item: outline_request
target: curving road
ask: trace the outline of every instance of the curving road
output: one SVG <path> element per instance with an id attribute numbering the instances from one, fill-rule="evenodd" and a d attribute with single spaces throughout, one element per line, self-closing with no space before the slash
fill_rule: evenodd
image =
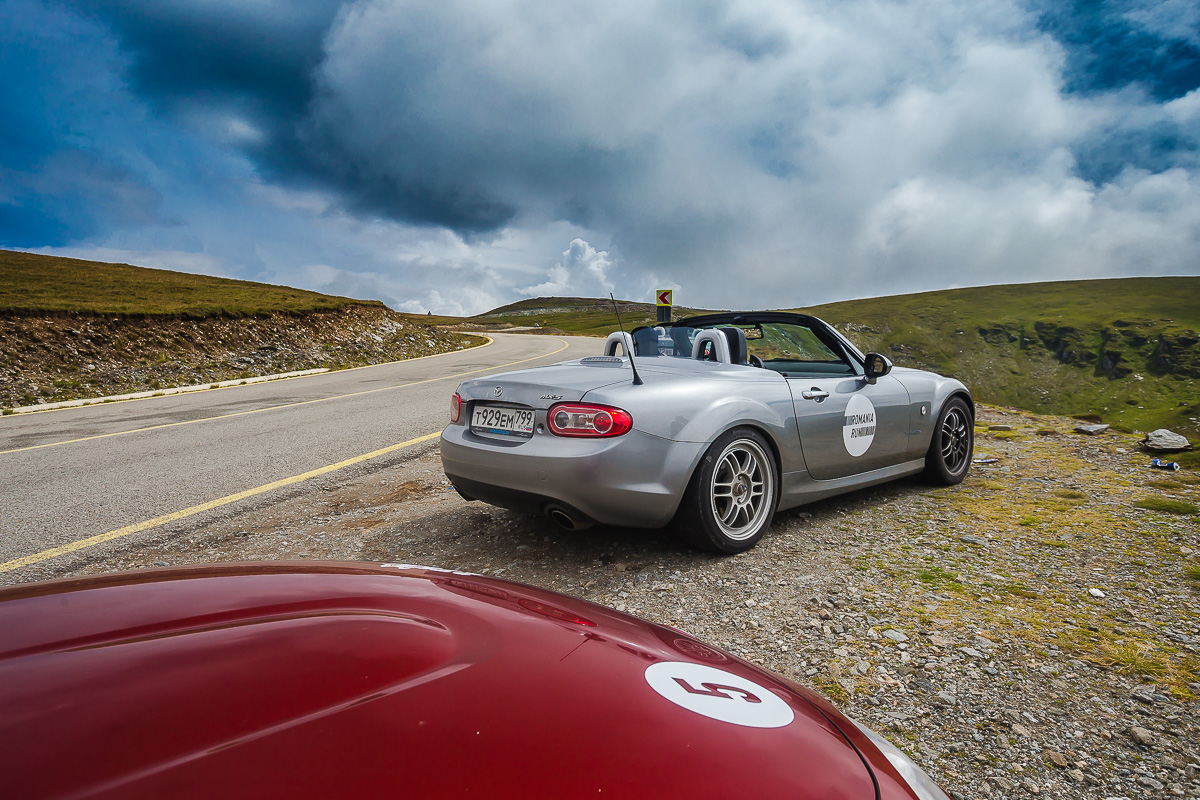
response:
<path id="1" fill-rule="evenodd" d="M 501 334 L 486 346 L 443 355 L 279 381 L 156 398 L 0 418 L 0 578 L 16 570 L 62 558 L 187 517 L 202 518 L 209 510 L 259 497 L 318 474 L 326 474 L 430 440 L 446 423 L 449 397 L 461 380 L 598 353 L 601 343 L 589 338 Z"/>

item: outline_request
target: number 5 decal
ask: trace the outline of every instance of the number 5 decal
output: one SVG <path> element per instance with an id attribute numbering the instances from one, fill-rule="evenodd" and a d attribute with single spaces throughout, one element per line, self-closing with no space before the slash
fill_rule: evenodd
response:
<path id="1" fill-rule="evenodd" d="M 733 692 L 749 703 L 762 703 L 761 699 L 754 694 L 744 689 L 737 687 L 707 682 L 701 684 L 702 689 L 698 689 L 692 686 L 683 678 L 675 677 L 674 680 L 689 693 L 719 697 L 735 700 L 734 696 L 725 692 Z"/>
<path id="2" fill-rule="evenodd" d="M 698 663 L 677 661 L 652 663 L 645 671 L 645 678 L 651 689 L 667 701 L 691 712 L 722 722 L 756 728 L 773 728 L 786 726 L 794 720 L 793 708 L 777 694 L 743 676 Z"/>

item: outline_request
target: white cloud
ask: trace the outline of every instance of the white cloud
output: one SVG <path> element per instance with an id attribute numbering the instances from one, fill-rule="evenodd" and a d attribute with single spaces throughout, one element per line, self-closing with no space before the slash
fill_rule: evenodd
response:
<path id="1" fill-rule="evenodd" d="M 99 239 L 93 246 L 216 261 L 223 272 L 341 293 L 366 292 L 409 310 L 474 314 L 529 294 L 616 295 L 648 300 L 656 288 L 674 288 L 678 304 L 726 308 L 807 305 L 850 297 L 986 283 L 1142 274 L 1195 273 L 1200 240 L 1199 92 L 1160 104 L 1138 85 L 1087 94 L 1072 93 L 1067 46 L 1039 27 L 1037 8 L 1015 0 L 709 0 L 610 0 L 604 3 L 536 3 L 529 0 L 348 0 L 311 58 L 316 93 L 282 122 L 245 113 L 258 105 L 189 99 L 187 117 L 211 116 L 195 128 L 223 147 L 242 146 L 261 169 L 254 176 L 206 183 L 202 202 L 184 203 L 164 188 L 164 213 L 178 224 Z M 1195 3 L 1104 5 L 1110 21 L 1184 38 Z M 278 152 L 260 152 L 284 128 Z"/>
<path id="2" fill-rule="evenodd" d="M 598 251 L 584 240 L 576 238 L 562 254 L 562 259 L 547 271 L 547 282 L 516 289 L 519 294 L 530 296 L 605 296 L 614 291 L 614 285 L 609 278 L 609 273 L 614 266 L 608 251 Z"/>
<path id="3" fill-rule="evenodd" d="M 575 219 L 614 243 L 604 254 L 590 248 L 541 269 L 546 279 L 529 285 L 508 277 L 518 295 L 643 293 L 646 273 L 678 286 L 682 302 L 714 306 L 802 304 L 871 292 L 899 292 L 947 285 L 1044 279 L 1064 270 L 1094 276 L 1122 274 L 1134 267 L 1103 242 L 1134 240 L 1146 230 L 1141 219 L 1095 204 L 1098 191 L 1120 196 L 1122 186 L 1094 187 L 1078 175 L 1072 152 L 1113 124 L 1145 112 L 1145 101 L 1113 96 L 1082 98 L 1064 93 L 1064 52 L 1017 2 L 720 2 L 697 6 L 628 0 L 586 6 L 452 0 L 439 4 L 362 0 L 345 9 L 330 35 L 310 134 L 329 157 L 367 165 L 401 184 L 420 185 L 439 198 L 468 198 L 448 216 L 469 221 L 503 207 L 513 215 L 505 230 L 533 230 Z M 1179 258 L 1168 258 L 1157 270 L 1178 269 Z M 466 240 L 477 255 L 490 245 Z M 1108 226 L 1096 241 L 1098 217 Z"/>

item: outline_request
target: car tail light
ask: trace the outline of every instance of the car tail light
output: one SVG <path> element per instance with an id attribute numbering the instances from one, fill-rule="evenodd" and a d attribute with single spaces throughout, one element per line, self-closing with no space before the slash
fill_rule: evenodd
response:
<path id="1" fill-rule="evenodd" d="M 450 411 L 450 420 L 451 424 L 459 422 L 461 412 L 462 400 L 460 395 L 456 392 L 451 396 Z"/>
<path id="2" fill-rule="evenodd" d="M 546 415 L 551 432 L 559 436 L 596 438 L 620 436 L 632 429 L 632 418 L 629 413 L 619 408 L 596 404 L 570 403 L 560 403 L 551 407 Z"/>

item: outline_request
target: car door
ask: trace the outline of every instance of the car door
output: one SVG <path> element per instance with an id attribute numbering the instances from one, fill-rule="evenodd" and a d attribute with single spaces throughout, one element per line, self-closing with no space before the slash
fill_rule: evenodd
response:
<path id="1" fill-rule="evenodd" d="M 884 375 L 871 384 L 862 376 L 829 377 L 796 376 L 789 378 L 802 450 L 809 474 L 814 478 L 824 480 L 845 477 L 893 465 L 907 459 L 908 440 L 909 396 L 900 380 Z"/>

